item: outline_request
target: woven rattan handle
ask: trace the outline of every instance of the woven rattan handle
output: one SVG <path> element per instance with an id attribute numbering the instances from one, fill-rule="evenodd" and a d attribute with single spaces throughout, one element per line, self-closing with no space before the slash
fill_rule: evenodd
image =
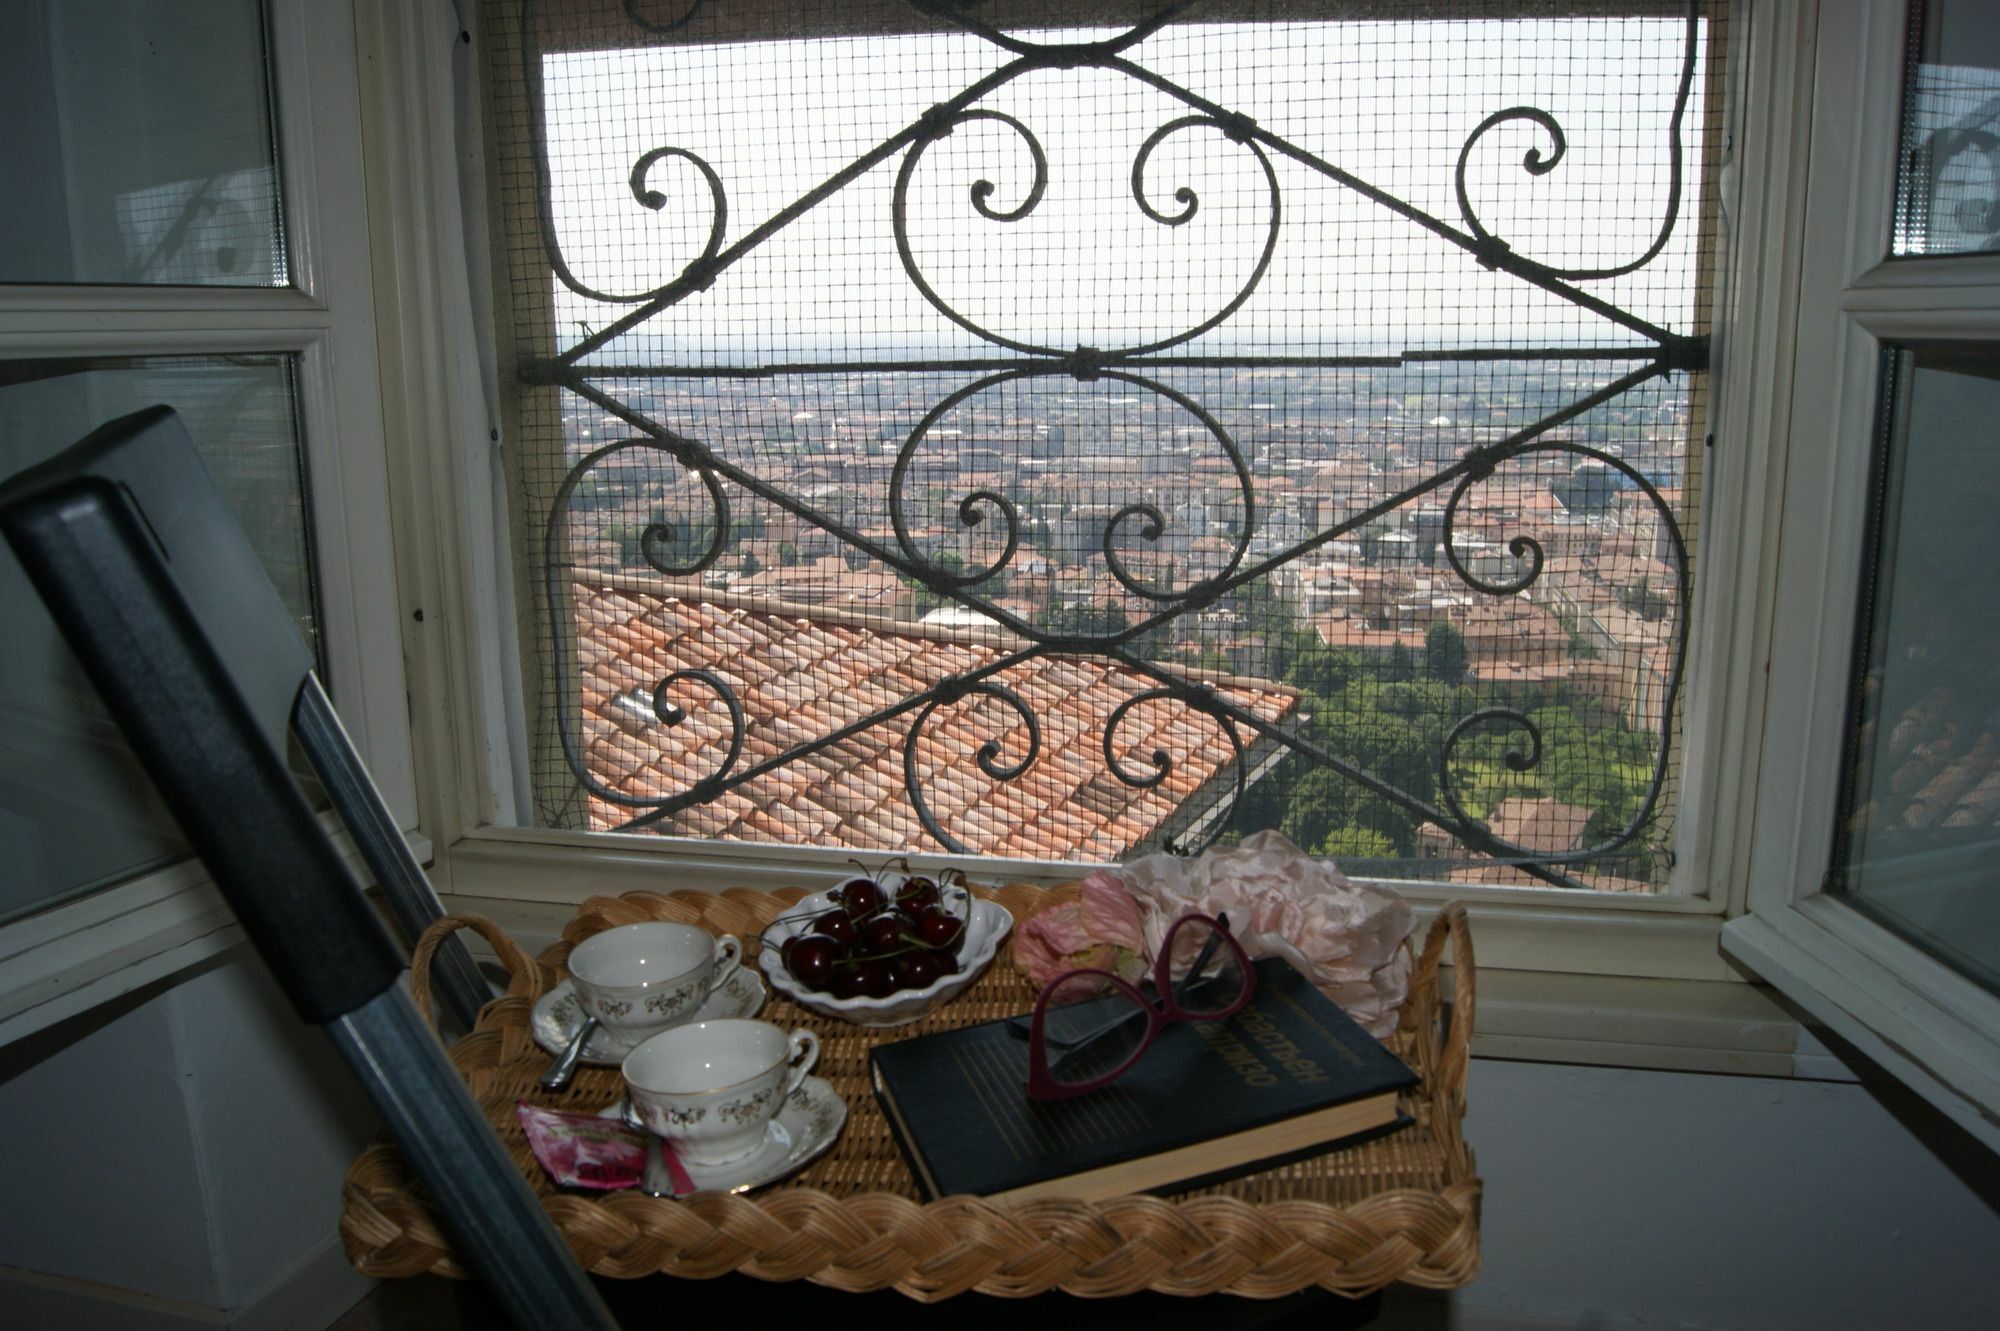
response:
<path id="1" fill-rule="evenodd" d="M 411 989 L 414 1002 L 425 1020 L 436 1028 L 430 984 L 430 971 L 436 950 L 446 938 L 461 928 L 471 928 L 491 945 L 508 973 L 507 995 L 533 1000 L 545 992 L 553 976 L 493 922 L 482 916 L 467 913 L 443 916 L 426 928 L 414 948 L 411 963 Z"/>
<path id="2" fill-rule="evenodd" d="M 1452 951 L 1453 988 L 1449 1016 L 1441 1016 L 1443 1032 L 1437 1065 L 1433 1072 L 1436 1088 L 1447 1096 L 1455 1109 L 1462 1112 L 1470 1044 L 1476 1017 L 1476 969 L 1468 917 L 1463 905 L 1454 901 L 1444 906 L 1432 923 L 1418 957 L 1412 988 L 1429 990 L 1435 987 L 1447 943 Z"/>

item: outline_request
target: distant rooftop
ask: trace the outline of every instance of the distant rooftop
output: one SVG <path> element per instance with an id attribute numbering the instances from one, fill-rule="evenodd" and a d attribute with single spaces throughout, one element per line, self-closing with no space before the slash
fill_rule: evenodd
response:
<path id="1" fill-rule="evenodd" d="M 618 578 L 576 582 L 585 762 L 599 783 L 635 797 L 675 795 L 715 769 L 728 740 L 728 712 L 697 686 L 669 695 L 691 713 L 681 725 L 667 726 L 651 710 L 651 689 L 674 670 L 708 669 L 731 684 L 745 712 L 746 734 L 738 772 L 911 696 L 944 678 L 978 669 L 1021 644 L 994 626 L 919 625 L 677 584 L 672 594 Z M 1010 707 L 977 697 L 937 710 L 925 727 L 918 763 L 924 798 L 942 827 L 977 852 L 1019 858 L 1105 860 L 1156 846 L 1208 808 L 1227 805 L 1234 779 L 1228 742 L 1208 718 L 1166 701 L 1136 707 L 1120 724 L 1117 752 L 1133 775 L 1150 772 L 1155 749 L 1168 754 L 1172 770 L 1155 788 L 1134 788 L 1105 766 L 1104 726 L 1120 703 L 1157 685 L 1151 678 L 1096 658 L 1051 656 L 1025 661 L 996 677 L 1035 710 L 1044 745 L 1039 760 L 1015 781 L 992 781 L 976 765 L 981 745 L 997 740 L 1002 763 L 1025 753 L 1025 731 Z M 667 834 L 901 853 L 942 849 L 922 827 L 905 789 L 904 744 L 914 709 L 656 824 Z M 1282 721 L 1297 707 L 1297 691 L 1271 681 L 1207 676 L 1217 693 L 1267 721 Z M 643 811 L 592 798 L 590 827 L 611 830 Z"/>

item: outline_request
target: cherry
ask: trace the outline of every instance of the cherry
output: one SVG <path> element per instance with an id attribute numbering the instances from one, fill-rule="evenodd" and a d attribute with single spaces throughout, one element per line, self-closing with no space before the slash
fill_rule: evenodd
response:
<path id="1" fill-rule="evenodd" d="M 905 920 L 893 911 L 874 916 L 861 924 L 858 931 L 858 948 L 864 954 L 878 954 L 895 950 L 904 944 Z"/>
<path id="2" fill-rule="evenodd" d="M 889 963 L 881 960 L 863 960 L 855 968 L 859 973 L 858 987 L 861 994 L 868 997 L 879 998 L 887 997 L 896 990 L 896 977 Z"/>
<path id="3" fill-rule="evenodd" d="M 834 939 L 821 935 L 804 935 L 787 940 L 780 953 L 792 975 L 809 989 L 822 990 L 829 988 L 842 968 L 836 965 L 848 950 Z"/>
<path id="4" fill-rule="evenodd" d="M 849 916 L 858 919 L 873 915 L 883 907 L 884 895 L 879 885 L 873 879 L 857 877 L 849 880 L 838 889 L 836 899 Z"/>
<path id="5" fill-rule="evenodd" d="M 915 940 L 928 948 L 944 950 L 955 954 L 963 944 L 967 922 L 939 907 L 931 907 L 917 917 L 913 929 Z"/>
<path id="6" fill-rule="evenodd" d="M 843 999 L 862 996 L 862 963 L 850 960 L 832 968 L 833 972 L 831 981 L 828 987 L 833 997 Z"/>
<path id="7" fill-rule="evenodd" d="M 832 994 L 838 998 L 869 997 L 885 997 L 894 991 L 894 977 L 887 962 L 875 959 L 860 959 L 836 967 L 832 987 Z"/>
<path id="8" fill-rule="evenodd" d="M 922 951 L 914 951 L 898 957 L 891 963 L 901 984 L 909 989 L 921 989 L 927 987 L 941 976 L 935 954 Z"/>
<path id="9" fill-rule="evenodd" d="M 856 937 L 856 928 L 852 917 L 840 910 L 832 910 L 818 917 L 811 926 L 810 933 L 826 936 L 845 946 L 852 946 Z"/>
<path id="10" fill-rule="evenodd" d="M 938 886 L 932 879 L 919 875 L 907 879 L 897 891 L 894 908 L 913 921 L 921 915 L 924 910 L 939 904 L 940 898 Z"/>

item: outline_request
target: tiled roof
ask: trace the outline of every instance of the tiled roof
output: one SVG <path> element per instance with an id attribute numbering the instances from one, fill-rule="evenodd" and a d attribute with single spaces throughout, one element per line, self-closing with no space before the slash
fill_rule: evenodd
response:
<path id="1" fill-rule="evenodd" d="M 1543 854 L 1564 854 L 1584 844 L 1592 810 L 1552 799 L 1509 798 L 1501 801 L 1488 818 L 1488 824 L 1495 835 L 1508 842 Z"/>
<path id="2" fill-rule="evenodd" d="M 672 671 L 706 669 L 730 683 L 745 712 L 746 733 L 737 773 L 856 722 L 941 680 L 985 666 L 1020 644 L 994 627 L 971 631 L 809 609 L 676 583 L 672 595 L 617 578 L 574 585 L 585 762 L 598 783 L 632 796 L 661 797 L 680 793 L 717 768 L 729 736 L 728 710 L 696 684 L 672 690 L 669 699 L 690 713 L 682 725 L 666 726 L 652 712 L 651 690 Z M 924 799 L 941 826 L 977 852 L 1023 858 L 1105 860 L 1158 843 L 1171 815 L 1205 786 L 1233 784 L 1229 745 L 1213 721 L 1165 700 L 1136 707 L 1120 725 L 1118 753 L 1131 775 L 1149 774 L 1155 749 L 1168 754 L 1171 770 L 1153 789 L 1134 788 L 1106 768 L 1102 749 L 1105 724 L 1119 704 L 1156 684 L 1114 663 L 1090 657 L 1045 657 L 1015 665 L 994 679 L 1019 694 L 1037 716 L 1043 747 L 1038 761 L 1014 781 L 994 781 L 978 769 L 976 755 L 989 740 L 1000 743 L 999 763 L 1015 762 L 1025 753 L 1025 728 L 1006 704 L 977 696 L 938 709 L 926 724 L 917 762 Z M 903 852 L 941 849 L 922 827 L 904 785 L 904 740 L 917 712 L 912 709 L 658 823 L 655 830 L 680 835 Z M 1213 676 L 1216 693 L 1270 722 L 1291 714 L 1297 691 L 1263 680 Z M 614 829 L 641 811 L 592 797 L 591 827 Z"/>

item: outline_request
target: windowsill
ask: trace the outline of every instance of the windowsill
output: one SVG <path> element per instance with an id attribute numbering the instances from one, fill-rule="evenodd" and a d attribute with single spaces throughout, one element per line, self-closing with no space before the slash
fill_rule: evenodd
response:
<path id="1" fill-rule="evenodd" d="M 1745 982 L 1716 951 L 1720 922 L 1715 917 L 1481 904 L 1471 907 L 1480 972 L 1473 1053 L 1478 1057 L 1726 1074 L 1844 1080 L 1850 1075 L 1763 987 Z M 800 872 L 749 855 L 698 861 L 628 850 L 482 835 L 462 840 L 449 852 L 455 890 L 444 898 L 448 909 L 490 917 L 534 955 L 554 943 L 584 897 L 640 890 L 718 889 L 727 885 L 780 887 L 801 882 Z M 1616 973 L 1621 963 L 1687 972 L 1669 976 Z M 1427 921 L 1435 908 L 1418 899 L 1419 915 Z"/>
<path id="2" fill-rule="evenodd" d="M 1643 979 L 1520 971 L 1481 971 L 1473 1053 L 1477 1057 L 1707 1073 L 1841 1081 L 1857 1080 L 1857 1076 L 1775 999 L 1767 987 L 1745 983 Z"/>
<path id="3" fill-rule="evenodd" d="M 533 908 L 526 917 L 560 922 L 587 897 L 636 891 L 717 890 L 735 886 L 776 889 L 835 879 L 852 863 L 843 853 L 807 851 L 780 860 L 768 847 L 717 842 L 676 850 L 635 837 L 623 845 L 586 834 L 485 828 L 462 837 L 448 850 L 448 874 L 438 884 L 447 897 Z M 1416 886 L 1406 893 L 1424 918 L 1448 900 L 1464 902 L 1474 920 L 1481 972 L 1519 971 L 1739 984 L 1742 980 L 1717 951 L 1721 920 L 1704 902 L 1683 899 L 1612 897 L 1571 905 L 1552 892 Z M 1053 882 L 1087 873 L 1083 866 L 1010 864 L 1003 871 L 1013 881 Z M 912 861 L 928 872 L 955 865 L 977 882 L 994 881 L 995 862 L 919 855 Z"/>

